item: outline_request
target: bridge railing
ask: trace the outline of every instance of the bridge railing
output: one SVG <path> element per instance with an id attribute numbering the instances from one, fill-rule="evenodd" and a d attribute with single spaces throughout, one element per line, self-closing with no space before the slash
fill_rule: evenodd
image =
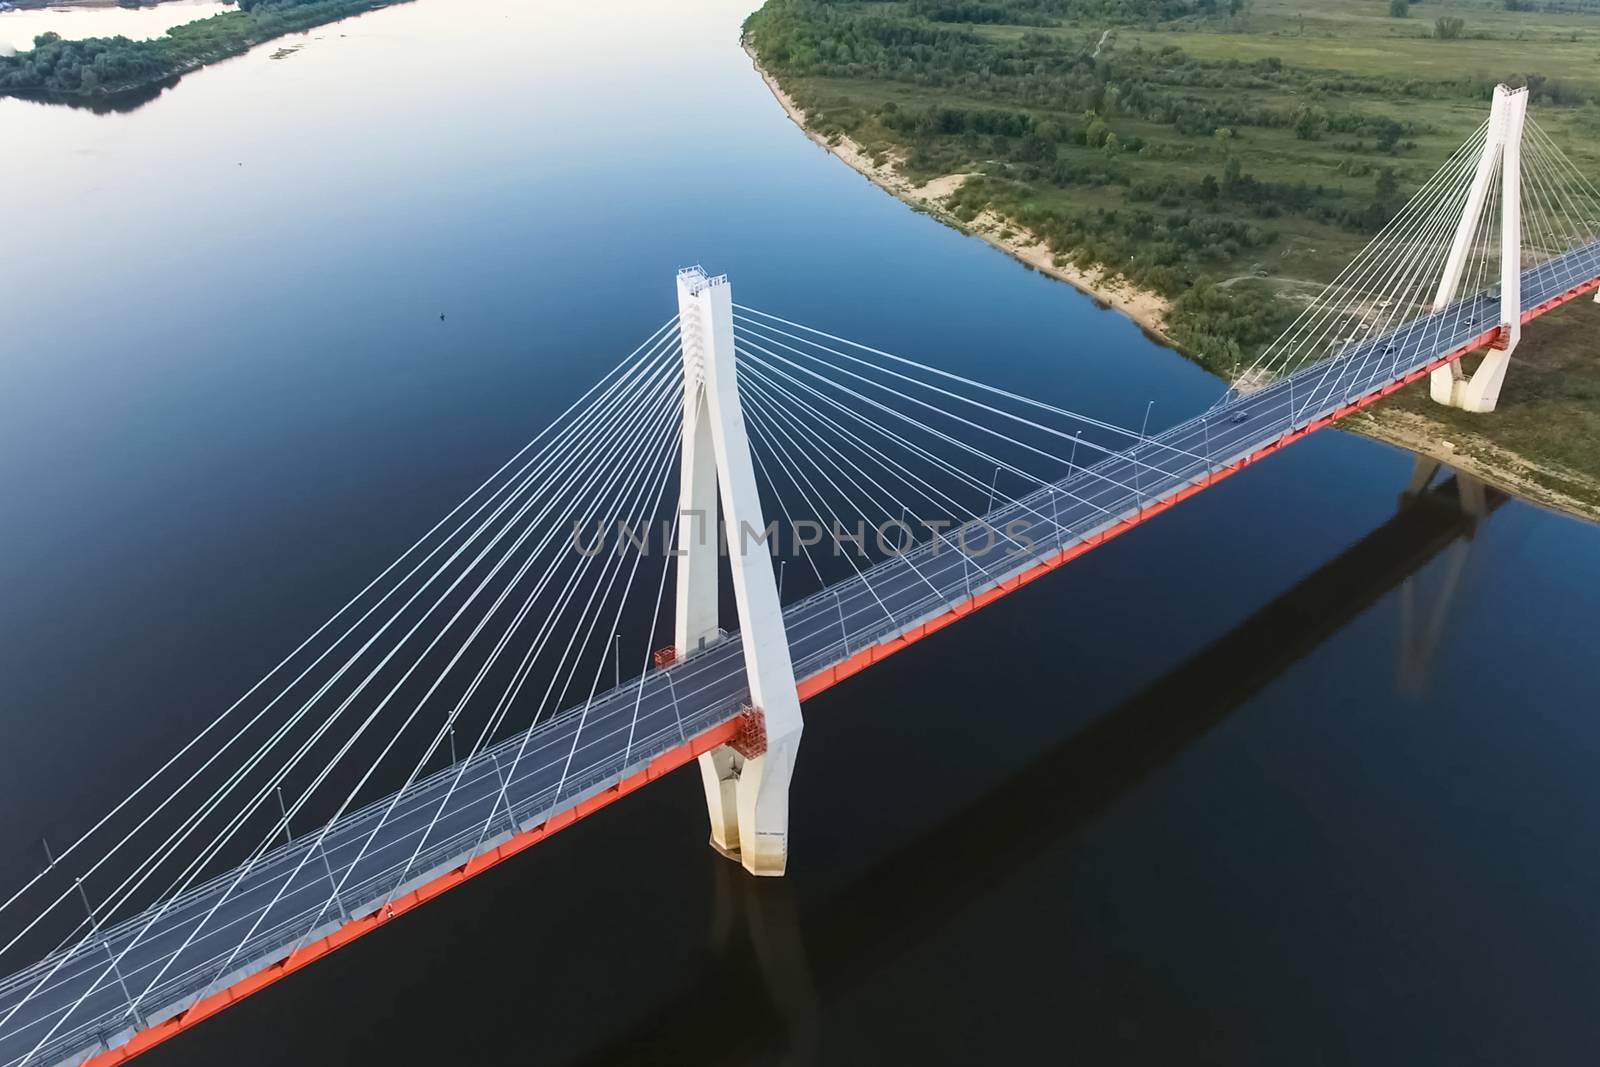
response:
<path id="1" fill-rule="evenodd" d="M 143 981 L 133 987 L 142 1016 L 157 1022 L 243 974 L 260 970 L 263 960 L 284 953 L 353 917 L 374 912 L 386 902 L 489 849 L 516 832 L 536 824 L 647 766 L 651 760 L 735 715 L 744 697 L 674 715 L 674 721 L 636 738 L 631 746 L 604 759 L 580 764 L 573 775 L 531 793 L 520 790 L 541 768 L 521 767 L 505 783 L 509 805 L 494 801 L 494 816 L 416 848 L 418 833 L 387 840 L 361 855 L 357 872 L 339 890 L 340 908 L 323 900 L 267 919 L 251 936 L 229 945 L 226 951 L 197 953 L 194 960 L 181 959 L 146 992 Z M 567 731 L 586 710 L 580 706 L 417 782 L 399 794 L 368 805 L 330 826 L 325 834 L 304 837 L 270 851 L 250 867 L 249 885 L 304 887 L 328 878 L 320 864 L 305 861 L 319 847 L 333 857 L 332 878 L 343 878 L 351 864 L 328 849 L 364 836 L 388 813 L 437 802 L 453 778 L 472 781 L 513 767 L 516 750 L 533 731 Z M 95 965 L 119 954 L 146 929 L 148 913 L 139 914 L 72 949 L 56 953 L 0 982 L 0 998 L 27 993 L 55 970 Z M 32 1058 L 51 1063 L 132 1025 L 124 1002 L 64 1025 Z M 181 938 L 201 923 L 211 904 L 235 884 L 238 872 L 230 872 L 168 901 L 164 914 L 195 913 L 174 927 Z M 638 685 L 627 685 L 588 707 L 590 716 L 611 703 L 635 700 Z M 115 988 L 109 976 L 101 989 Z M 56 1020 L 54 1015 L 41 1028 L 41 1033 Z"/>
<path id="2" fill-rule="evenodd" d="M 1007 516 L 1050 514 L 1051 539 L 1025 558 L 997 553 L 966 557 L 976 572 L 912 599 L 903 599 L 895 611 L 851 625 L 842 605 L 887 568 L 914 566 L 895 557 L 787 607 L 786 612 L 837 600 L 841 607 L 836 639 L 797 658 L 795 671 L 803 678 L 893 638 L 967 594 L 989 588 L 1047 556 L 1095 535 L 1353 399 L 1428 363 L 1478 336 L 1487 303 L 1478 295 L 1279 379 L 1249 397 L 1233 397 L 1221 408 L 1186 421 L 991 510 L 991 525 L 1002 525 Z M 223 952 L 195 951 L 180 957 L 146 993 L 143 981 L 133 986 L 142 1013 L 157 1020 L 230 979 L 226 971 L 260 970 L 261 962 L 312 937 L 320 929 L 372 910 L 406 890 L 633 773 L 661 754 L 737 714 L 744 694 L 686 710 L 671 691 L 672 721 L 649 731 L 618 752 L 574 764 L 555 784 L 534 788 L 530 782 L 545 765 L 523 768 L 516 753 L 534 736 L 559 738 L 589 715 L 605 715 L 654 684 L 668 686 L 700 653 L 669 669 L 654 672 L 512 737 L 338 820 L 321 833 L 273 848 L 248 868 L 249 885 L 306 888 L 298 880 L 319 840 L 355 842 L 393 812 L 431 804 L 455 781 L 479 781 L 510 767 L 505 803 L 486 800 L 482 819 L 433 840 L 430 828 L 395 837 L 363 854 L 331 911 L 322 900 L 259 916 L 258 928 Z M 0 981 L 0 1001 L 20 996 L 64 963 L 86 969 L 118 952 L 144 931 L 149 912 L 123 920 L 100 935 Z M 1600 273 L 1600 244 L 1565 253 L 1524 272 L 1529 302 L 1539 306 Z M 34 1057 L 43 1061 L 62 1059 L 97 1039 L 127 1029 L 126 1003 L 72 1018 Z M 163 910 L 199 925 L 211 902 L 232 891 L 236 870 L 165 902 Z M 1256 411 L 1250 432 L 1213 451 L 1207 432 L 1233 408 Z M 1083 508 L 1069 524 L 1061 522 L 1055 507 L 1069 497 Z M 351 864 L 342 858 L 329 877 L 341 879 Z"/>

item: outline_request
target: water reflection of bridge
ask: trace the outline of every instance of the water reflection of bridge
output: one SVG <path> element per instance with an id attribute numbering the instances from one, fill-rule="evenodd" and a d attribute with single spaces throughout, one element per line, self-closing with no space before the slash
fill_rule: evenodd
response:
<path id="1" fill-rule="evenodd" d="M 817 1063 L 819 1003 L 840 997 L 915 948 L 1002 882 L 1085 825 L 1176 758 L 1278 678 L 1387 595 L 1399 593 L 1405 629 L 1398 646 L 1402 684 L 1420 686 L 1478 528 L 1510 497 L 1459 471 L 1440 478 L 1441 464 L 1419 457 L 1394 516 L 1150 685 L 924 834 L 883 857 L 854 881 L 810 908 L 797 908 L 787 882 L 739 878 L 719 864 L 713 953 L 704 971 L 682 984 L 684 992 L 587 1057 L 592 1064 L 618 1062 L 648 1049 L 651 1056 L 673 1062 L 742 1062 L 782 1040 L 781 1063 Z M 728 1017 L 780 1024 L 724 1031 L 717 1042 L 706 1042 L 702 1014 L 708 1002 Z M 1446 556 L 1433 599 L 1419 615 L 1419 577 L 1440 556 Z M 1013 817 L 1018 810 L 1034 813 L 1026 822 Z"/>
<path id="2" fill-rule="evenodd" d="M 788 860 L 788 790 L 803 729 L 801 702 L 948 627 L 1250 465 L 1426 376 L 1434 399 L 1473 411 L 1491 411 L 1524 323 L 1600 288 L 1600 190 L 1524 112 L 1527 91 L 1497 88 L 1489 119 L 1211 409 L 1162 430 L 1129 427 L 977 380 L 733 302 L 729 279 L 689 267 L 677 275 L 678 311 L 108 812 L 0 902 L 17 916 L 0 949 L 29 964 L 0 981 L 0 1062 L 120 1064 L 389 923 L 691 761 L 699 764 L 714 845 L 756 875 L 782 875 Z M 1247 626 L 1245 639 L 1209 650 L 1197 675 L 1146 695 L 1078 739 L 1095 758 L 1046 803 L 1091 806 L 1117 784 L 1098 764 L 1142 774 L 1340 625 L 1342 610 L 1358 611 L 1409 566 L 1398 545 L 1425 559 L 1461 529 L 1437 528 L 1418 504 L 1362 564 L 1333 579 L 1315 575 Z M 787 602 L 769 551 L 782 517 L 800 556 Z M 611 523 L 633 551 L 574 536 L 591 522 L 604 533 Z M 1414 659 L 1426 658 L 1437 624 L 1408 639 Z M 661 522 L 660 551 L 639 535 Z M 723 628 L 729 591 L 739 631 Z M 1459 362 L 1488 349 L 1469 378 Z M 1468 505 L 1477 490 L 1438 490 Z"/>

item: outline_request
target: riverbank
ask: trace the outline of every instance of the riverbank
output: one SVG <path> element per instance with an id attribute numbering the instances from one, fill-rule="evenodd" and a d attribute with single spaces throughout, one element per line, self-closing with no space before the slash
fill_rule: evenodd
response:
<path id="1" fill-rule="evenodd" d="M 764 67 L 749 41 L 741 43 L 758 74 L 785 112 L 807 138 L 898 199 L 952 227 L 1009 254 L 1031 268 L 1066 283 L 1127 316 L 1162 343 L 1175 348 L 1180 347 L 1167 330 L 1166 319 L 1172 303 L 1159 293 L 1133 285 L 1125 279 L 1099 270 L 1083 270 L 1070 263 L 1058 263 L 1045 241 L 1019 224 L 986 209 L 968 223 L 947 210 L 947 200 L 959 191 L 970 174 L 948 174 L 918 184 L 900 170 L 901 160 L 891 155 L 876 159 L 846 134 L 827 139 L 807 126 L 805 112 Z"/>
<path id="2" fill-rule="evenodd" d="M 754 47 L 746 39 L 741 45 L 774 98 L 807 138 L 898 199 L 962 232 L 978 238 L 1044 274 L 1073 286 L 1103 305 L 1124 314 L 1159 342 L 1184 353 L 1166 323 L 1173 303 L 1161 294 L 1132 284 L 1126 278 L 1059 262 L 1046 243 L 1021 225 L 988 207 L 966 222 L 949 210 L 948 202 L 972 175 L 959 173 L 941 176 L 919 183 L 902 172 L 903 158 L 891 152 L 874 155 L 843 132 L 826 137 L 807 125 L 806 112 L 763 65 Z M 1430 417 L 1427 404 L 1401 405 L 1405 397 L 1398 397 L 1341 423 L 1341 428 L 1442 461 L 1523 499 L 1586 520 L 1600 522 L 1600 480 L 1556 461 L 1539 461 L 1469 429 Z M 1425 388 L 1424 383 L 1410 388 L 1413 393 Z"/>
<path id="3" fill-rule="evenodd" d="M 1416 412 L 1387 405 L 1372 408 L 1341 421 L 1340 427 L 1439 461 L 1531 503 L 1600 524 L 1600 482 L 1569 469 L 1556 470 L 1545 464 L 1536 464 L 1480 434 L 1454 429 Z M 1559 485 L 1571 486 L 1584 496 L 1563 490 Z"/>
<path id="4" fill-rule="evenodd" d="M 90 37 L 80 40 L 65 40 L 54 34 L 45 35 L 33 49 L 0 56 L 0 96 L 15 95 L 47 103 L 77 104 L 115 101 L 176 83 L 182 76 L 282 36 L 303 32 L 405 0 L 283 0 L 268 6 L 253 5 L 183 23 L 152 39 L 131 40 L 125 37 Z"/>
<path id="5" fill-rule="evenodd" d="M 175 4 L 179 0 L 142 0 L 136 5 L 125 4 L 117 0 L 9 0 L 13 8 L 20 10 L 59 9 L 92 9 L 137 7 L 144 8 Z"/>

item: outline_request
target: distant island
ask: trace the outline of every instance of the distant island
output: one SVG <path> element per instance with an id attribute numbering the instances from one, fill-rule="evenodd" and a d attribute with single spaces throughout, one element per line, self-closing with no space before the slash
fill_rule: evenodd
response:
<path id="1" fill-rule="evenodd" d="M 1496 81 L 1528 86 L 1538 116 L 1586 172 L 1600 176 L 1600 0 L 1535 5 L 1507 0 L 1457 0 L 1446 6 L 1383 0 L 898 0 L 768 0 L 744 24 L 744 43 L 785 108 L 819 144 L 910 205 L 1093 294 L 1225 378 L 1275 337 L 1483 120 Z M 1485 417 L 1432 405 L 1422 382 L 1351 423 L 1353 428 L 1428 453 L 1520 493 L 1579 514 L 1600 518 L 1600 350 L 1592 344 L 1600 310 L 1587 303 L 1562 309 L 1528 328 L 1497 413 Z"/>
<path id="2" fill-rule="evenodd" d="M 107 99 L 144 92 L 211 63 L 243 53 L 259 43 L 397 3 L 403 0 L 239 0 L 239 9 L 173 27 L 165 36 L 145 41 L 119 37 L 66 40 L 54 33 L 39 34 L 31 50 L 0 56 L 0 94 L 62 100 Z"/>

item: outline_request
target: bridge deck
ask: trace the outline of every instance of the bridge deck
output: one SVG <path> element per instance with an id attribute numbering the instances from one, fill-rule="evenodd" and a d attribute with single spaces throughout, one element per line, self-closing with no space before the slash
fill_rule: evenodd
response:
<path id="1" fill-rule="evenodd" d="M 503 857 L 723 738 L 747 695 L 740 644 L 733 639 L 628 684 L 337 822 L 316 850 L 310 837 L 282 846 L 244 872 L 231 872 L 154 911 L 125 921 L 74 953 L 52 957 L 0 982 L 0 1016 L 28 1001 L 0 1031 L 0 1064 L 78 1062 L 102 1052 L 110 1063 L 153 1043 Z M 996 508 L 989 523 L 1016 536 L 981 553 L 924 545 L 784 609 L 801 695 L 810 696 L 862 666 L 1068 559 L 1249 462 L 1483 343 L 1496 325 L 1497 303 L 1480 294 L 1217 407 L 1067 479 Z M 1600 242 L 1526 270 L 1522 288 L 1529 318 L 1600 283 Z M 151 1027 L 134 1037 L 124 987 L 136 993 L 154 981 L 140 1014 Z M 321 913 L 334 881 L 345 880 L 337 914 Z"/>

